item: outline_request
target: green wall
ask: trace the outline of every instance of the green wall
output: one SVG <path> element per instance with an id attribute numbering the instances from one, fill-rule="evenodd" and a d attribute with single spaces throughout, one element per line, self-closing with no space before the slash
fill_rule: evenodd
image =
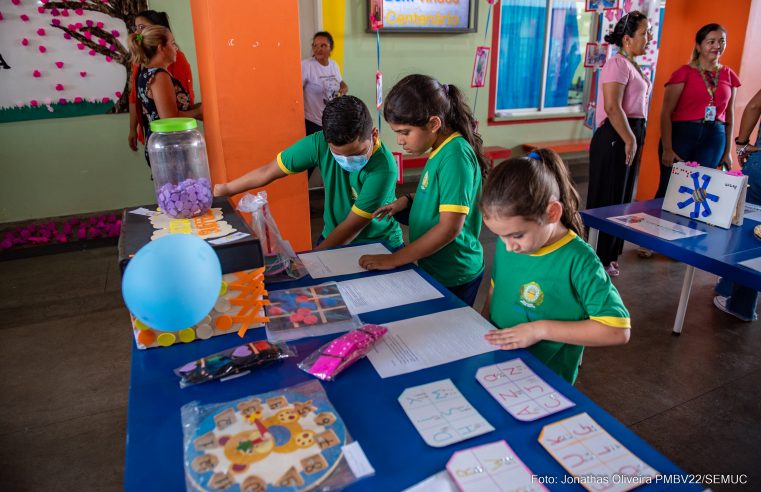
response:
<path id="1" fill-rule="evenodd" d="M 491 45 L 492 25 L 485 43 L 484 36 L 488 7 L 486 0 L 480 0 L 479 9 L 478 32 L 466 34 L 381 34 L 381 70 L 383 74 L 384 95 L 404 76 L 413 73 L 421 73 L 435 77 L 442 83 L 453 84 L 464 91 L 472 108 L 476 90 L 469 87 L 476 47 L 480 45 Z M 357 0 L 347 0 L 347 18 L 344 59 L 342 74 L 350 88 L 350 92 L 363 100 L 371 109 L 375 107 L 376 35 L 365 32 L 367 13 L 365 3 Z M 487 126 L 488 89 L 489 85 L 487 80 L 487 86 L 479 90 L 476 112 L 480 130 L 486 145 L 496 145 L 513 148 L 527 142 L 581 138 L 591 136 L 591 132 L 583 126 L 583 121 L 557 122 Z M 396 144 L 394 135 L 384 121 L 381 128 L 381 134 L 384 142 L 396 151 L 402 151 Z"/>
<path id="2" fill-rule="evenodd" d="M 152 181 L 141 150 L 134 154 L 127 145 L 128 114 L 37 120 L 0 124 L 0 223 L 123 208 L 155 201 Z M 196 60 L 189 0 L 153 0 L 148 3 L 152 9 L 168 12 L 175 36 L 193 68 L 193 73 L 197 74 Z M 194 85 L 198 100 L 201 93 L 196 78 Z"/>

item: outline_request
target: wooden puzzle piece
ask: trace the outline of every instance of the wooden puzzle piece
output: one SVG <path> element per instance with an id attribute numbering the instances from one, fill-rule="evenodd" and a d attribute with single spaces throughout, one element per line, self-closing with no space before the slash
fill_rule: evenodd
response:
<path id="1" fill-rule="evenodd" d="M 234 485 L 235 482 L 232 476 L 229 472 L 221 473 L 223 472 L 216 472 L 211 478 L 208 483 L 208 487 L 213 490 L 224 490 Z"/>
<path id="2" fill-rule="evenodd" d="M 209 432 L 199 437 L 194 440 L 195 449 L 199 451 L 203 451 L 217 447 L 217 445 L 214 434 L 213 432 Z"/>
<path id="3" fill-rule="evenodd" d="M 320 433 L 315 436 L 315 440 L 321 449 L 325 449 L 341 444 L 337 436 L 334 431 L 330 429 L 321 433 Z"/>
<path id="4" fill-rule="evenodd" d="M 316 407 L 312 405 L 312 401 L 308 399 L 308 401 L 303 403 L 299 402 L 294 402 L 295 409 L 302 418 L 309 413 L 316 410 Z"/>
<path id="5" fill-rule="evenodd" d="M 237 405 L 238 410 L 247 418 L 253 415 L 261 415 L 262 411 L 261 399 L 257 398 L 242 402 Z"/>
<path id="6" fill-rule="evenodd" d="M 234 410 L 231 408 L 227 408 L 227 409 L 214 416 L 214 419 L 216 426 L 220 431 L 233 424 L 237 421 Z"/>
<path id="7" fill-rule="evenodd" d="M 241 485 L 241 492 L 265 492 L 267 487 L 266 481 L 255 475 L 253 475 L 246 478 Z"/>
<path id="8" fill-rule="evenodd" d="M 191 465 L 194 470 L 199 473 L 213 470 L 219 462 L 219 460 L 216 456 L 208 454 L 204 454 L 199 456 L 194 459 Z"/>
<path id="9" fill-rule="evenodd" d="M 286 473 L 275 482 L 275 485 L 279 487 L 300 487 L 304 485 L 304 481 L 300 474 L 295 467 L 291 466 Z"/>
<path id="10" fill-rule="evenodd" d="M 336 417 L 333 413 L 329 412 L 321 412 L 315 417 L 314 421 L 316 425 L 325 426 L 331 425 L 336 421 Z"/>
<path id="11" fill-rule="evenodd" d="M 324 457 L 320 454 L 316 454 L 300 460 L 301 465 L 306 474 L 312 474 L 327 468 L 328 464 Z"/>
<path id="12" fill-rule="evenodd" d="M 288 404 L 288 399 L 284 396 L 278 396 L 267 399 L 267 404 L 270 409 L 274 410 L 281 409 L 285 408 Z"/>

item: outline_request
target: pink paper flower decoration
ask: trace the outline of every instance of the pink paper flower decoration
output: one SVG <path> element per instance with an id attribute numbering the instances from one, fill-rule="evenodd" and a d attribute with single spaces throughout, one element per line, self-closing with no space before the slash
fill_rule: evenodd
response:
<path id="1" fill-rule="evenodd" d="M 74 10 L 74 11 L 77 15 L 82 16 L 84 12 L 83 9 L 79 8 L 77 9 Z"/>
<path id="2" fill-rule="evenodd" d="M 109 46 L 109 50 L 113 52 L 114 50 L 115 52 L 117 48 L 116 45 L 112 44 Z"/>
<path id="3" fill-rule="evenodd" d="M 65 32 L 64 31 L 63 37 L 68 40 L 72 38 L 72 37 L 69 33 Z"/>
<path id="4" fill-rule="evenodd" d="M 91 20 L 86 20 L 86 24 L 88 27 L 92 27 L 94 26 L 94 22 Z"/>
<path id="5" fill-rule="evenodd" d="M 60 11 L 56 8 L 54 8 L 51 10 L 51 14 L 54 16 L 58 16 L 60 15 Z"/>
<path id="6" fill-rule="evenodd" d="M 45 4 L 48 3 L 48 0 L 41 0 L 41 3 Z"/>
<path id="7" fill-rule="evenodd" d="M 62 22 L 58 19 L 54 19 L 50 22 L 55 26 L 59 26 L 61 23 Z"/>
<path id="8" fill-rule="evenodd" d="M 21 44 L 24 46 L 28 46 L 29 44 L 29 40 L 27 38 L 23 38 L 21 41 Z"/>
<path id="9" fill-rule="evenodd" d="M 55 64 L 57 68 L 62 69 L 64 65 L 64 62 L 60 61 L 56 61 Z"/>
<path id="10" fill-rule="evenodd" d="M 103 97 L 102 100 L 103 103 L 108 103 L 112 100 L 108 97 Z"/>
<path id="11" fill-rule="evenodd" d="M 104 23 L 102 22 L 98 22 L 97 21 L 96 26 L 101 29 L 104 27 Z"/>
<path id="12" fill-rule="evenodd" d="M 91 50 L 87 53 L 91 56 L 95 56 L 96 55 L 96 51 L 95 50 Z"/>
<path id="13" fill-rule="evenodd" d="M 112 36 L 117 37 L 119 37 L 120 32 L 116 30 L 112 30 L 111 32 Z"/>
<path id="14" fill-rule="evenodd" d="M 28 22 L 29 20 L 29 19 L 28 15 L 24 14 L 22 14 L 21 13 L 20 18 L 23 22 Z"/>
<path id="15" fill-rule="evenodd" d="M 77 96 L 77 97 L 74 98 L 74 103 L 82 103 L 83 101 L 82 97 Z"/>
<path id="16" fill-rule="evenodd" d="M 85 38 L 89 40 L 92 38 L 92 33 L 89 31 L 88 31 L 84 33 Z"/>
<path id="17" fill-rule="evenodd" d="M 37 107 L 38 105 L 38 101 L 36 100 L 32 100 L 31 99 L 30 104 L 33 107 Z"/>
<path id="18" fill-rule="evenodd" d="M 38 51 L 41 53 L 45 53 L 47 50 L 45 46 L 42 45 L 38 47 Z"/>
<path id="19" fill-rule="evenodd" d="M 110 63 L 113 60 L 111 56 L 106 56 L 105 58 L 106 62 Z"/>
<path id="20" fill-rule="evenodd" d="M 35 70 L 33 71 L 33 75 L 36 79 L 37 78 L 41 77 L 41 72 L 39 70 Z"/>
<path id="21" fill-rule="evenodd" d="M 80 74 L 80 76 L 84 78 L 85 76 L 86 78 L 87 72 L 83 71 L 82 71 L 78 74 Z"/>
<path id="22" fill-rule="evenodd" d="M 65 9 L 61 12 L 62 16 L 67 17 L 69 16 L 69 11 L 66 9 Z"/>
<path id="23" fill-rule="evenodd" d="M 36 33 L 41 36 L 45 36 L 46 33 L 44 29 L 42 28 L 38 28 L 40 29 L 37 29 Z"/>
<path id="24" fill-rule="evenodd" d="M 4 18 L 2 12 L 0 12 L 0 21 L 4 20 Z"/>
<path id="25" fill-rule="evenodd" d="M 59 98 L 58 103 L 62 105 L 68 104 L 67 103 L 68 101 L 64 98 Z"/>
<path id="26" fill-rule="evenodd" d="M 120 91 L 116 91 L 115 94 L 116 97 L 119 98 L 121 97 L 122 93 Z"/>
<path id="27" fill-rule="evenodd" d="M 98 38 L 98 44 L 102 46 L 105 46 L 107 44 L 106 40 L 102 38 Z"/>
<path id="28" fill-rule="evenodd" d="M 45 7 L 43 6 L 41 6 L 37 8 L 38 13 L 42 13 L 41 14 L 45 12 Z"/>
<path id="29" fill-rule="evenodd" d="M 20 0 L 12 0 L 12 2 L 14 5 L 18 5 L 20 4 Z"/>
<path id="30" fill-rule="evenodd" d="M 63 84 L 59 83 L 57 85 L 56 83 L 55 90 L 58 91 L 60 91 L 59 92 L 64 90 L 64 88 Z"/>
<path id="31" fill-rule="evenodd" d="M 85 47 L 86 46 L 82 43 L 77 43 L 77 47 L 79 50 L 83 50 Z"/>

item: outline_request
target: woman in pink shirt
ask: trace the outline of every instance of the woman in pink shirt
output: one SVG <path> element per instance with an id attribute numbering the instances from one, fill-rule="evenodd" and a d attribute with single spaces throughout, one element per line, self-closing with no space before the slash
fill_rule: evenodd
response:
<path id="1" fill-rule="evenodd" d="M 645 53 L 652 36 L 650 24 L 646 16 L 636 10 L 622 16 L 611 33 L 605 36 L 605 41 L 618 46 L 619 52 L 608 60 L 600 73 L 599 82 L 601 89 L 598 93 L 596 108 L 596 129 L 590 145 L 590 173 L 587 209 L 631 202 L 645 134 L 648 100 L 652 84 L 634 59 Z M 600 232 L 596 252 L 610 276 L 619 275 L 618 257 L 622 251 L 623 241 Z"/>
<path id="2" fill-rule="evenodd" d="M 671 76 L 666 85 L 661 115 L 661 144 L 659 149 L 661 177 L 656 197 L 664 197 L 673 162 L 694 161 L 708 167 L 724 166 L 728 169 L 732 165 L 731 146 L 734 120 L 733 111 L 736 88 L 740 86 L 739 78 L 732 69 L 721 65 L 718 60 L 726 48 L 726 31 L 720 24 L 708 24 L 696 32 L 695 45 L 690 63 L 680 67 Z"/>

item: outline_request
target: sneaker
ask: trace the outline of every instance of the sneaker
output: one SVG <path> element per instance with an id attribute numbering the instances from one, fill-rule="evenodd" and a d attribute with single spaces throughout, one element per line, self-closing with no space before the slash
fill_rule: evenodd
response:
<path id="1" fill-rule="evenodd" d="M 617 262 L 613 261 L 606 267 L 605 268 L 606 274 L 607 272 L 610 277 L 616 277 L 620 275 L 619 265 Z"/>
<path id="2" fill-rule="evenodd" d="M 653 255 L 653 251 L 650 249 L 641 246 L 637 249 L 637 253 L 639 257 L 644 259 L 651 258 Z"/>
<path id="3" fill-rule="evenodd" d="M 728 302 L 730 297 L 719 296 L 715 296 L 713 301 L 715 306 L 720 310 L 742 321 L 747 322 L 751 322 L 757 319 L 757 315 L 754 315 L 753 318 L 749 318 L 740 315 L 729 310 L 728 306 Z"/>

